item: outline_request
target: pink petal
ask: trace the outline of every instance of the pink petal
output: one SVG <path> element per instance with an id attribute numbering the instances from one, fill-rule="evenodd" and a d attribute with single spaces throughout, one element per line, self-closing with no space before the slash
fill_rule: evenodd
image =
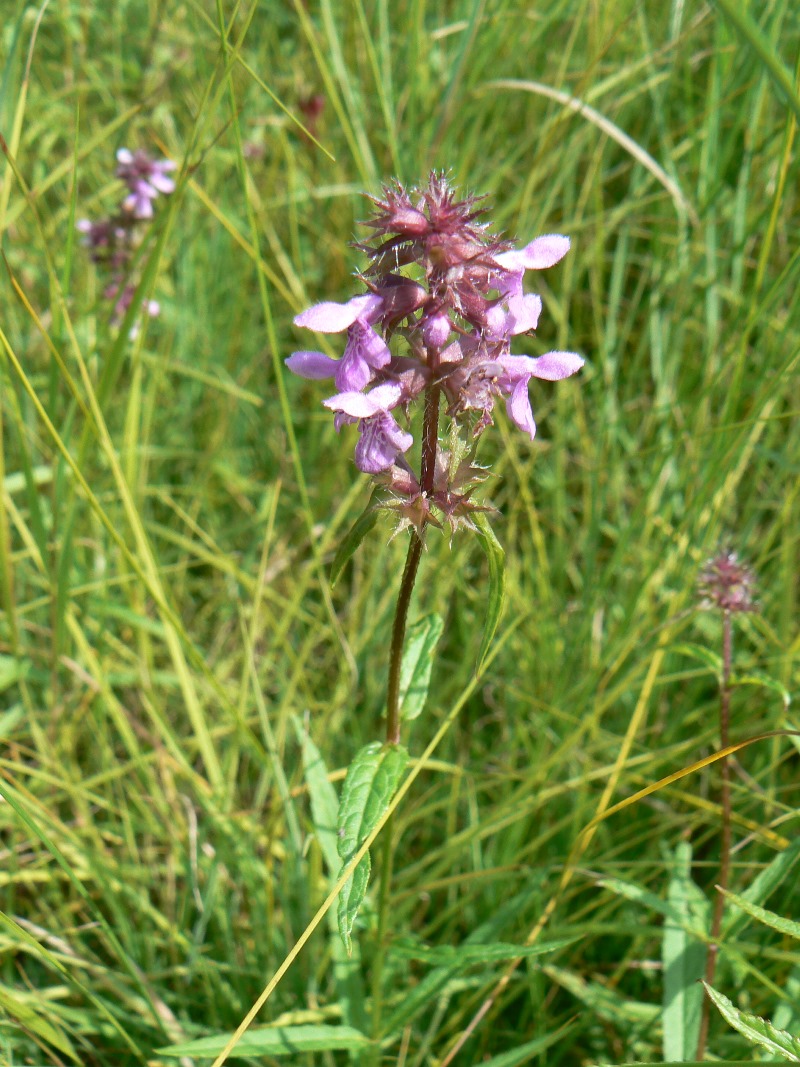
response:
<path id="1" fill-rule="evenodd" d="M 333 377 L 339 364 L 338 361 L 316 351 L 299 351 L 294 353 L 284 361 L 294 374 L 307 379 L 324 379 Z"/>
<path id="2" fill-rule="evenodd" d="M 294 320 L 294 325 L 325 333 L 338 333 L 348 328 L 360 317 L 374 310 L 375 303 L 382 304 L 381 298 L 372 293 L 350 299 L 347 303 L 323 302 L 313 306 L 297 316 Z"/>
<path id="3" fill-rule="evenodd" d="M 354 391 L 345 391 L 323 400 L 323 405 L 333 411 L 341 412 L 354 418 L 368 418 L 381 410 L 380 406 L 376 406 L 374 402 L 370 400 L 368 395 Z"/>
<path id="4" fill-rule="evenodd" d="M 537 358 L 530 359 L 529 364 L 533 376 L 541 379 L 553 381 L 564 379 L 574 374 L 582 368 L 585 361 L 581 356 L 571 352 L 554 351 Z"/>
<path id="5" fill-rule="evenodd" d="M 570 241 L 568 237 L 562 235 L 552 234 L 537 238 L 520 251 L 520 260 L 525 269 L 544 269 L 552 266 L 561 260 L 568 253 L 570 246 Z"/>
<path id="6" fill-rule="evenodd" d="M 376 406 L 376 410 L 381 410 L 387 412 L 398 405 L 402 396 L 402 389 L 400 385 L 394 382 L 386 382 L 374 388 L 367 394 L 369 398 Z"/>
<path id="7" fill-rule="evenodd" d="M 536 429 L 528 394 L 528 378 L 522 378 L 515 385 L 510 396 L 506 399 L 506 407 L 508 415 L 518 428 L 529 434 L 532 441 L 535 437 Z"/>
<path id="8" fill-rule="evenodd" d="M 510 317 L 510 335 L 515 335 L 536 329 L 542 308 L 541 298 L 535 294 L 527 294 L 521 297 L 512 297 L 508 302 Z"/>
<path id="9" fill-rule="evenodd" d="M 116 156 L 118 162 L 127 165 L 133 162 L 133 155 L 129 149 L 125 148 L 121 148 L 117 151 Z"/>
<path id="10" fill-rule="evenodd" d="M 149 180 L 150 184 L 159 192 L 163 194 L 168 194 L 174 191 L 175 187 L 175 183 L 172 179 L 161 173 L 155 171 L 150 175 Z"/>

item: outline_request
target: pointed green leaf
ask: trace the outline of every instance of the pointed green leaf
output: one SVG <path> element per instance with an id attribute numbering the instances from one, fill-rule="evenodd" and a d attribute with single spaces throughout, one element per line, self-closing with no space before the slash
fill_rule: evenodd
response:
<path id="1" fill-rule="evenodd" d="M 236 1045 L 233 1054 L 238 1057 L 267 1055 L 272 1056 L 295 1055 L 302 1052 L 364 1049 L 370 1042 L 366 1036 L 351 1026 L 315 1025 L 297 1025 L 255 1028 L 246 1031 Z M 184 1057 L 211 1058 L 217 1056 L 227 1045 L 232 1034 L 224 1033 L 159 1049 L 157 1054 L 173 1057 Z"/>
<path id="2" fill-rule="evenodd" d="M 343 862 L 339 876 L 385 813 L 408 762 L 408 752 L 401 746 L 372 742 L 358 753 L 349 768 L 343 785 L 338 816 L 338 852 Z M 351 935 L 353 924 L 366 892 L 370 871 L 370 860 L 368 852 L 362 859 L 344 886 L 340 895 L 338 913 L 340 933 L 349 953 L 351 949 Z"/>
<path id="3" fill-rule="evenodd" d="M 668 900 L 672 916 L 665 921 L 662 955 L 664 973 L 663 994 L 663 1051 L 665 1060 L 684 1062 L 691 1059 L 696 1052 L 702 1011 L 703 992 L 699 982 L 704 973 L 706 952 L 704 943 L 691 935 L 690 929 L 707 929 L 708 915 L 708 901 L 691 878 L 691 848 L 688 842 L 682 842 L 676 847 L 674 867 L 668 890 Z"/>
<path id="4" fill-rule="evenodd" d="M 578 937 L 568 937 L 544 942 L 538 942 L 532 945 L 515 945 L 502 942 L 480 943 L 467 943 L 457 946 L 450 945 L 432 946 L 412 938 L 404 938 L 393 941 L 391 947 L 391 953 L 402 958 L 417 960 L 436 966 L 454 966 L 462 969 L 474 964 L 486 964 L 520 958 L 529 958 L 553 952 L 575 943 Z"/>
<path id="5" fill-rule="evenodd" d="M 433 662 L 435 648 L 441 636 L 444 624 L 442 619 L 438 614 L 434 613 L 420 619 L 409 628 L 406 637 L 402 660 L 400 676 L 400 714 L 402 719 L 407 721 L 415 719 L 423 710 L 427 697 Z"/>
<path id="6" fill-rule="evenodd" d="M 13 1020 L 44 1042 L 48 1043 L 75 1062 L 80 1062 L 72 1045 L 65 1033 L 43 1017 L 41 1009 L 35 1006 L 35 1002 L 0 986 L 0 1007 L 7 1018 Z"/>
<path id="7" fill-rule="evenodd" d="M 380 512 L 383 495 L 379 490 L 375 488 L 366 507 L 339 545 L 336 552 L 331 568 L 330 577 L 331 585 L 335 585 L 345 565 L 374 526 Z"/>
<path id="8" fill-rule="evenodd" d="M 572 1021 L 552 1033 L 536 1038 L 516 1048 L 500 1054 L 489 1059 L 481 1061 L 481 1067 L 517 1067 L 561 1041 L 575 1025 Z"/>
<path id="9" fill-rule="evenodd" d="M 747 1039 L 772 1053 L 777 1054 L 792 1062 L 800 1062 L 800 1039 L 774 1027 L 772 1023 L 756 1015 L 741 1011 L 725 996 L 704 982 L 703 984 L 710 998 L 727 1022 Z"/>
<path id="10" fill-rule="evenodd" d="M 722 672 L 722 658 L 719 654 L 708 648 L 702 645 L 694 643 L 681 643 L 671 647 L 671 651 L 679 655 L 683 655 L 696 660 L 701 663 L 711 671 L 719 678 L 721 678 Z"/>
<path id="11" fill-rule="evenodd" d="M 762 672 L 752 671 L 746 674 L 734 674 L 730 680 L 730 686 L 755 686 L 769 689 L 778 694 L 783 702 L 784 710 L 788 709 L 791 703 L 791 695 L 783 684 L 778 680 Z"/>
<path id="12" fill-rule="evenodd" d="M 483 636 L 478 656 L 477 670 L 481 668 L 496 631 L 502 613 L 505 595 L 505 554 L 484 513 L 476 512 L 473 519 L 478 531 L 478 539 L 487 558 L 489 573 L 489 591 L 485 617 Z"/>
<path id="13" fill-rule="evenodd" d="M 798 837 L 763 870 L 756 876 L 751 884 L 741 895 L 741 899 L 758 906 L 763 906 L 769 897 L 787 878 L 800 859 L 800 837 Z M 745 911 L 729 913 L 723 924 L 723 939 L 730 940 L 743 928 L 747 925 L 748 916 Z"/>
<path id="14" fill-rule="evenodd" d="M 800 940 L 800 922 L 787 919 L 750 902 L 744 897 L 729 891 L 724 891 L 726 897 L 733 903 L 755 919 L 783 934 Z"/>

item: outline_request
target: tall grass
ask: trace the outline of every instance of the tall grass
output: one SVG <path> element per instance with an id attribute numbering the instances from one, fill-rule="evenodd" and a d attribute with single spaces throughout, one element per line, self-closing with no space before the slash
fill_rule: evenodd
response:
<path id="1" fill-rule="evenodd" d="M 539 348 L 565 347 L 588 356 L 582 379 L 533 392 L 540 435 L 532 446 L 502 419 L 481 457 L 493 469 L 494 528 L 507 553 L 508 599 L 498 643 L 478 686 L 473 679 L 486 603 L 486 564 L 472 539 L 431 536 L 411 617 L 435 610 L 446 618 L 427 709 L 411 729 L 412 758 L 443 728 L 441 741 L 396 810 L 388 951 L 374 983 L 378 892 L 369 897 L 349 962 L 332 924 L 319 923 L 257 1017 L 262 1024 L 348 1026 L 381 1044 L 290 1051 L 290 1062 L 440 1064 L 493 990 L 498 995 L 455 1062 L 558 1065 L 664 1062 L 665 901 L 691 844 L 691 880 L 712 900 L 719 855 L 718 775 L 712 762 L 585 829 L 614 804 L 712 754 L 718 746 L 713 652 L 720 648 L 720 620 L 695 610 L 694 582 L 701 563 L 722 541 L 735 547 L 759 574 L 761 611 L 737 627 L 732 722 L 734 742 L 799 723 L 783 696 L 798 688 L 798 355 L 800 351 L 797 135 L 787 67 L 800 45 L 799 18 L 788 0 L 753 6 L 744 25 L 702 4 L 410 0 L 92 5 L 56 0 L 42 10 L 9 0 L 2 30 L 0 231 L 3 251 L 0 356 L 0 713 L 3 856 L 0 902 L 0 1062 L 111 1065 L 175 1062 L 155 1050 L 233 1031 L 297 943 L 335 879 L 324 818 L 356 748 L 381 734 L 386 652 L 405 545 L 382 524 L 333 590 L 327 574 L 337 543 L 366 501 L 367 486 L 351 465 L 351 438 L 335 436 L 315 385 L 288 378 L 281 361 L 299 342 L 291 318 L 312 301 L 350 296 L 366 193 L 393 176 L 409 183 L 443 167 L 464 190 L 490 193 L 498 226 L 523 241 L 545 231 L 571 234 L 574 252 L 540 282 L 546 309 Z M 745 747 L 732 759 L 733 853 L 729 888 L 741 895 L 768 869 L 754 902 L 796 919 L 797 739 L 775 736 Z M 178 190 L 162 205 L 141 249 L 139 293 L 164 307 L 133 341 L 110 324 L 99 278 L 74 232 L 77 218 L 103 215 L 119 197 L 113 153 L 126 144 L 179 162 Z M 730 905 L 714 982 L 737 1006 L 799 1034 L 797 942 Z M 727 1061 L 754 1059 L 753 1045 L 713 1014 L 709 1054 Z M 540 939 L 562 945 L 501 977 L 518 949 L 546 916 Z M 318 92 L 326 105 L 316 123 L 304 116 L 302 102 Z"/>

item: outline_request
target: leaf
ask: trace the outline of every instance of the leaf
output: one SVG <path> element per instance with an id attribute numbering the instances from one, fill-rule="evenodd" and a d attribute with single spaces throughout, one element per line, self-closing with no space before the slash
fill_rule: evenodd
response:
<path id="1" fill-rule="evenodd" d="M 780 681 L 762 672 L 752 671 L 743 675 L 734 674 L 731 678 L 729 683 L 731 687 L 738 686 L 757 686 L 769 689 L 777 693 L 782 701 L 784 710 L 788 709 L 791 703 L 791 695 Z"/>
<path id="2" fill-rule="evenodd" d="M 291 716 L 300 743 L 305 778 L 309 793 L 314 828 L 331 881 L 335 881 L 341 865 L 338 850 L 337 826 L 338 812 L 338 797 L 329 777 L 322 756 L 296 716 Z M 347 954 L 338 935 L 336 914 L 329 910 L 328 921 L 332 931 L 331 951 L 334 976 L 343 1021 L 359 1029 L 366 1028 L 367 1022 L 364 1007 L 364 996 L 360 958 L 357 951 Z"/>
<path id="3" fill-rule="evenodd" d="M 408 752 L 401 746 L 373 742 L 360 750 L 349 767 L 342 790 L 338 819 L 338 852 L 343 862 L 340 875 L 385 813 L 408 762 Z M 349 955 L 352 949 L 351 934 L 356 916 L 366 893 L 371 865 L 367 852 L 341 890 L 338 909 L 339 929 Z"/>
<path id="4" fill-rule="evenodd" d="M 477 671 L 480 671 L 497 628 L 502 613 L 505 595 L 505 554 L 491 527 L 485 514 L 479 512 L 474 515 L 473 520 L 477 528 L 479 541 L 488 561 L 489 575 L 489 593 L 482 640 L 478 656 Z"/>
<path id="5" fill-rule="evenodd" d="M 0 985 L 0 1007 L 7 1017 L 13 1019 L 21 1026 L 42 1041 L 51 1045 L 76 1063 L 80 1062 L 72 1045 L 65 1033 L 43 1017 L 41 1009 L 33 1006 L 35 1002 L 32 997 L 29 1003 L 27 998 L 23 999 Z"/>
<path id="6" fill-rule="evenodd" d="M 0 692 L 4 691 L 25 677 L 28 672 L 29 663 L 27 660 L 23 661 L 11 656 L 5 655 L 0 655 Z"/>
<path id="7" fill-rule="evenodd" d="M 436 966 L 455 966 L 460 970 L 472 965 L 506 961 L 512 959 L 533 957 L 556 951 L 575 943 L 578 937 L 569 937 L 527 946 L 498 942 L 474 944 L 430 946 L 411 938 L 398 939 L 393 942 L 390 949 L 391 953 L 402 958 L 416 960 Z"/>
<path id="8" fill-rule="evenodd" d="M 773 912 L 752 903 L 736 893 L 724 890 L 724 894 L 732 903 L 740 908 L 752 917 L 783 934 L 790 936 L 796 939 L 800 939 L 800 922 L 795 921 L 784 918 Z"/>
<path id="9" fill-rule="evenodd" d="M 785 1031 L 777 1029 L 772 1023 L 754 1014 L 740 1011 L 728 998 L 704 982 L 703 984 L 710 998 L 727 1022 L 747 1039 L 772 1053 L 780 1055 L 793 1062 L 800 1062 L 800 1039 L 794 1037 Z"/>
<path id="10" fill-rule="evenodd" d="M 721 680 L 722 672 L 722 656 L 702 645 L 694 643 L 682 643 L 671 647 L 671 652 L 697 660 L 714 673 L 717 678 Z"/>
<path id="11" fill-rule="evenodd" d="M 340 866 L 337 835 L 338 801 L 335 789 L 329 778 L 322 756 L 296 716 L 291 716 L 300 746 L 305 779 L 308 789 L 314 830 L 330 877 L 335 878 Z"/>
<path id="12" fill-rule="evenodd" d="M 660 1010 L 654 1005 L 624 997 L 614 989 L 593 981 L 588 981 L 575 973 L 548 964 L 542 968 L 545 974 L 593 1010 L 599 1017 L 618 1025 L 622 1022 L 629 1022 L 650 1024 L 657 1019 Z"/>
<path id="13" fill-rule="evenodd" d="M 517 1067 L 525 1062 L 533 1056 L 541 1053 L 555 1044 L 565 1037 L 569 1031 L 573 1029 L 575 1024 L 570 1022 L 553 1032 L 532 1040 L 516 1048 L 500 1054 L 488 1060 L 481 1060 L 481 1067 Z"/>
<path id="14" fill-rule="evenodd" d="M 708 902 L 691 878 L 691 848 L 688 842 L 682 842 L 676 847 L 674 867 L 668 890 L 668 902 L 675 917 L 665 921 L 662 951 L 664 973 L 663 996 L 663 1052 L 665 1060 L 685 1062 L 691 1059 L 696 1052 L 702 1011 L 703 991 L 699 983 L 705 968 L 706 946 L 687 931 L 693 928 L 707 929 Z"/>
<path id="15" fill-rule="evenodd" d="M 433 653 L 442 633 L 444 625 L 442 618 L 438 614 L 434 613 L 421 618 L 409 628 L 406 638 L 400 673 L 400 715 L 403 720 L 409 721 L 417 718 L 423 709 L 427 698 L 433 662 Z"/>
<path id="16" fill-rule="evenodd" d="M 296 1055 L 301 1052 L 363 1049 L 371 1043 L 366 1036 L 352 1027 L 320 1024 L 256 1028 L 246 1031 L 236 1045 L 234 1053 L 237 1057 L 264 1055 Z M 157 1050 L 159 1055 L 175 1057 L 215 1057 L 226 1047 L 231 1037 L 230 1032 L 170 1046 Z"/>
<path id="17" fill-rule="evenodd" d="M 383 495 L 379 489 L 375 488 L 365 509 L 338 546 L 331 568 L 330 576 L 331 586 L 335 585 L 345 565 L 374 526 L 379 515 L 383 499 Z"/>
<path id="18" fill-rule="evenodd" d="M 744 42 L 758 57 L 775 86 L 800 120 L 800 97 L 797 93 L 791 71 L 785 65 L 775 51 L 774 47 L 750 15 L 745 4 L 740 0 L 714 0 L 715 5 L 724 13 Z"/>
<path id="19" fill-rule="evenodd" d="M 761 907 L 773 892 L 784 882 L 800 858 L 800 837 L 798 837 L 763 870 L 759 873 L 748 888 L 741 895 L 741 899 Z M 746 911 L 730 914 L 723 923 L 723 939 L 730 940 L 747 924 L 748 918 Z"/>

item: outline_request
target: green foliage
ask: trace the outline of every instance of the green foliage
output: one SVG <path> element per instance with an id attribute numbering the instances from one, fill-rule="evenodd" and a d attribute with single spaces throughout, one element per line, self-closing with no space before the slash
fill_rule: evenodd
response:
<path id="1" fill-rule="evenodd" d="M 331 567 L 331 585 L 335 584 L 346 564 L 375 525 L 381 512 L 382 493 L 378 489 L 374 490 L 366 507 L 339 545 Z"/>
<path id="2" fill-rule="evenodd" d="M 436 613 L 421 618 L 407 629 L 400 674 L 400 714 L 402 719 L 407 721 L 415 719 L 421 714 L 427 698 L 434 661 L 434 653 L 444 627 L 443 619 Z"/>
<path id="3" fill-rule="evenodd" d="M 706 951 L 704 943 L 691 934 L 692 929 L 707 933 L 709 914 L 708 902 L 691 878 L 691 848 L 687 842 L 681 842 L 675 850 L 674 869 L 668 888 L 668 903 L 674 916 L 665 922 L 662 956 L 664 971 L 663 1006 L 662 1022 L 664 1035 L 663 1049 L 665 1061 L 683 1062 L 691 1060 L 697 1049 L 703 998 L 703 992 L 700 980 L 704 974 Z"/>
<path id="4" fill-rule="evenodd" d="M 351 1027 L 320 1024 L 314 1025 L 301 1024 L 252 1029 L 241 1038 L 236 1048 L 236 1056 L 294 1056 L 306 1052 L 322 1052 L 338 1050 L 358 1051 L 368 1046 L 368 1038 Z M 160 1055 L 171 1057 L 211 1058 L 217 1056 L 229 1041 L 230 1034 L 218 1035 L 167 1047 L 157 1050 Z"/>
<path id="5" fill-rule="evenodd" d="M 339 855 L 342 861 L 341 878 L 364 842 L 384 816 L 408 763 L 408 751 L 403 747 L 372 742 L 358 752 L 349 766 L 343 787 L 339 807 L 337 825 Z M 352 950 L 351 929 L 366 894 L 371 867 L 370 855 L 368 850 L 349 876 L 340 893 L 338 911 L 340 932 L 349 956 Z"/>
<path id="6" fill-rule="evenodd" d="M 506 576 L 505 565 L 505 553 L 502 547 L 484 514 L 477 513 L 474 520 L 478 531 L 478 540 L 487 558 L 488 564 L 488 587 L 482 639 L 478 656 L 478 669 L 480 669 L 490 648 L 498 627 L 504 604 Z"/>
<path id="7" fill-rule="evenodd" d="M 772 1023 L 751 1013 L 741 1011 L 725 996 L 704 982 L 707 993 L 726 1021 L 749 1041 L 754 1043 L 768 1051 L 793 1062 L 800 1062 L 800 1039 L 776 1028 Z"/>
<path id="8" fill-rule="evenodd" d="M 793 709 L 800 676 L 800 436 L 797 432 L 800 273 L 795 61 L 800 35 L 794 4 L 642 2 L 340 2 L 38 5 L 6 0 L 0 33 L 0 237 L 0 557 L 0 990 L 0 1060 L 15 1063 L 140 1067 L 172 1049 L 233 1032 L 268 987 L 254 1035 L 351 1028 L 354 1045 L 296 1053 L 297 1061 L 441 1063 L 487 998 L 496 997 L 455 1062 L 654 1063 L 663 1059 L 665 987 L 688 990 L 689 955 L 704 933 L 688 885 L 712 899 L 719 856 L 718 765 L 709 766 L 599 822 L 589 840 L 581 831 L 606 808 L 716 750 L 720 619 L 693 609 L 697 569 L 720 543 L 736 548 L 758 573 L 760 612 L 735 624 L 732 740 L 798 726 Z M 366 193 L 395 176 L 411 183 L 442 167 L 465 192 L 486 193 L 492 226 L 519 244 L 548 231 L 571 235 L 571 255 L 531 281 L 546 307 L 537 336 L 514 339 L 516 353 L 574 349 L 588 358 L 579 378 L 530 384 L 538 431 L 533 443 L 510 426 L 501 402 L 477 449 L 492 534 L 428 532 L 411 618 L 442 617 L 423 715 L 405 726 L 417 775 L 393 817 L 390 882 L 346 954 L 333 905 L 320 915 L 341 871 L 335 795 L 355 754 L 376 737 L 385 696 L 386 654 L 406 545 L 379 521 L 355 553 L 367 487 L 352 465 L 355 427 L 332 428 L 324 384 L 289 377 L 282 360 L 309 341 L 291 322 L 309 303 L 352 296 Z M 751 1015 L 797 1035 L 797 741 L 773 736 L 742 749 L 731 762 L 734 852 L 715 985 Z M 104 278 L 81 245 L 75 221 L 101 218 L 120 201 L 114 154 L 121 145 L 170 156 L 181 167 L 137 253 L 137 300 L 158 299 L 163 311 L 132 339 L 111 324 Z M 708 1060 L 751 1062 L 753 1042 L 713 1012 Z M 238 1063 L 274 1057 L 247 1034 L 237 1045 Z M 692 870 L 677 874 L 675 848 L 691 842 Z M 342 337 L 320 336 L 312 342 L 338 357 Z M 547 917 L 515 971 L 510 958 Z"/>

